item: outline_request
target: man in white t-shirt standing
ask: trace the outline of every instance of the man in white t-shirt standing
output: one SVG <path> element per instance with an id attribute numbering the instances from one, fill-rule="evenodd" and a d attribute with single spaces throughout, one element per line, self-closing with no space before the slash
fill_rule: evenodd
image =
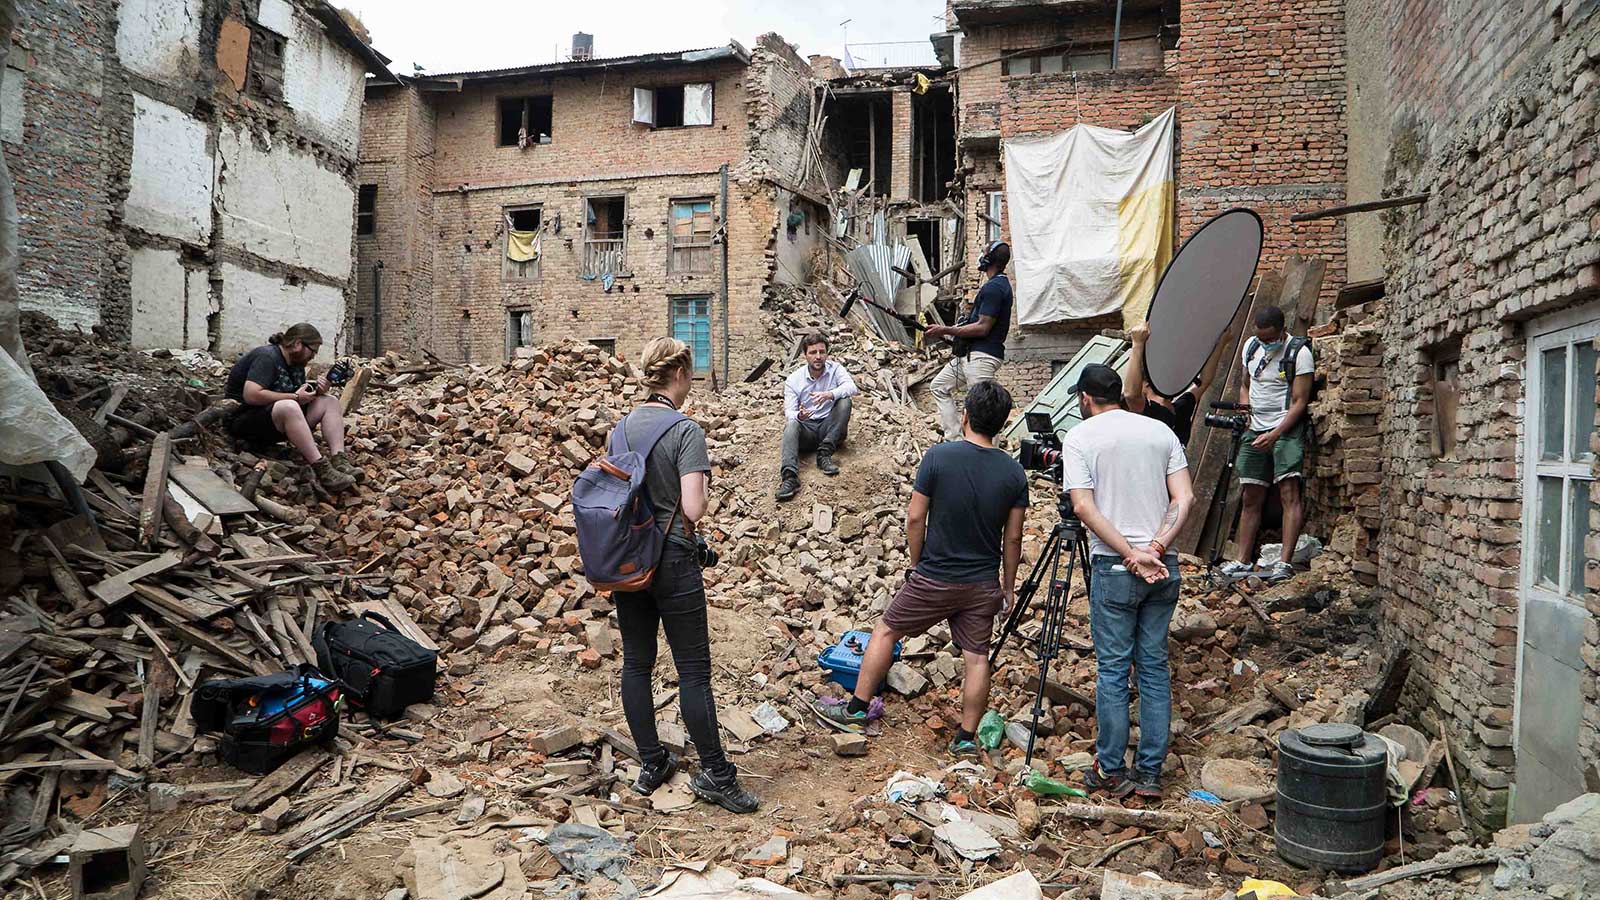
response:
<path id="1" fill-rule="evenodd" d="M 1133 792 L 1150 801 L 1162 798 L 1160 778 L 1169 747 L 1171 708 L 1168 632 L 1181 587 L 1178 556 L 1166 549 L 1178 534 L 1194 501 L 1184 448 L 1172 430 L 1160 421 L 1121 409 L 1122 382 L 1114 369 L 1096 363 L 1085 368 L 1078 381 L 1079 405 L 1085 420 L 1063 440 L 1064 487 L 1070 492 L 1074 513 L 1090 532 L 1091 556 L 1090 607 L 1092 639 L 1098 668 L 1096 760 L 1085 779 L 1092 788 L 1119 797 Z M 1130 730 L 1129 691 L 1130 668 L 1136 669 L 1140 701 L 1140 733 L 1131 776 L 1126 759 Z"/>
<path id="2" fill-rule="evenodd" d="M 1252 571 L 1262 514 L 1269 486 L 1277 485 L 1282 507 L 1283 554 L 1267 577 L 1269 581 L 1280 581 L 1292 575 L 1291 560 L 1304 524 L 1303 486 L 1304 438 L 1314 370 L 1313 354 L 1307 339 L 1288 336 L 1281 308 L 1270 306 L 1257 311 L 1254 322 L 1256 335 L 1245 342 L 1240 358 L 1247 378 L 1242 382 L 1239 402 L 1250 408 L 1250 421 L 1236 463 L 1242 499 L 1236 543 L 1244 559 L 1220 566 L 1221 573 L 1234 578 Z"/>

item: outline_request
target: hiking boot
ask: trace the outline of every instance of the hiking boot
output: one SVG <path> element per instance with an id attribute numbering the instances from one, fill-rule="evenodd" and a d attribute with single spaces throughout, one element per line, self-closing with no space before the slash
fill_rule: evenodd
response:
<path id="1" fill-rule="evenodd" d="M 829 450 L 819 450 L 816 455 L 816 465 L 819 471 L 828 476 L 835 476 L 840 472 L 839 467 L 833 456 L 833 451 Z"/>
<path id="2" fill-rule="evenodd" d="M 863 733 L 867 720 L 867 710 L 854 713 L 848 712 L 848 706 L 843 704 L 824 704 L 819 701 L 812 704 L 811 708 L 814 714 L 821 723 L 841 731 L 858 734 Z"/>
<path id="3" fill-rule="evenodd" d="M 947 751 L 951 756 L 959 758 L 975 758 L 981 756 L 982 750 L 973 738 L 962 738 L 958 736 L 951 739 L 947 747 Z"/>
<path id="4" fill-rule="evenodd" d="M 777 500 L 781 502 L 793 499 L 801 488 L 796 474 L 791 472 L 785 472 L 775 495 Z"/>
<path id="5" fill-rule="evenodd" d="M 1161 784 L 1161 777 L 1159 773 L 1148 773 L 1140 772 L 1135 774 L 1132 784 L 1133 795 L 1142 799 L 1157 802 L 1164 800 L 1164 790 Z"/>
<path id="6" fill-rule="evenodd" d="M 1293 577 L 1294 573 L 1293 567 L 1288 563 L 1280 561 L 1272 565 L 1264 578 L 1267 583 L 1272 584 L 1279 583 Z"/>
<path id="7" fill-rule="evenodd" d="M 1097 760 L 1092 767 L 1085 774 L 1085 784 L 1092 790 L 1104 793 L 1115 798 L 1123 798 L 1134 789 L 1134 784 L 1125 776 L 1118 774 L 1107 774 L 1101 768 Z"/>
<path id="8" fill-rule="evenodd" d="M 653 765 L 642 766 L 640 774 L 631 787 L 637 793 L 648 797 L 669 780 L 677 770 L 677 758 L 667 752 L 660 761 Z"/>
<path id="9" fill-rule="evenodd" d="M 338 493 L 349 490 L 355 487 L 356 483 L 355 478 L 336 468 L 330 457 L 324 456 L 310 466 L 316 479 L 324 489 L 330 493 Z"/>
<path id="10" fill-rule="evenodd" d="M 725 779 L 713 777 L 709 772 L 701 771 L 690 780 L 690 788 L 697 797 L 719 806 L 731 812 L 744 814 L 753 813 L 759 808 L 759 799 L 740 785 L 735 775 L 729 775 Z"/>
<path id="11" fill-rule="evenodd" d="M 364 483 L 367 477 L 365 471 L 353 461 L 344 450 L 329 456 L 334 468 L 352 477 L 358 483 Z"/>

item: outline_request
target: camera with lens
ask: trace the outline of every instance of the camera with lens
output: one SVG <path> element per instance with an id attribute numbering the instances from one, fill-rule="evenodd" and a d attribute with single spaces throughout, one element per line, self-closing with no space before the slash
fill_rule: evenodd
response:
<path id="1" fill-rule="evenodd" d="M 349 382 L 354 373 L 354 367 L 349 359 L 343 359 L 338 361 L 327 370 L 325 374 L 331 386 L 336 387 L 341 386 Z M 315 381 L 307 381 L 306 385 L 313 388 L 317 386 Z"/>
<path id="2" fill-rule="evenodd" d="M 1208 426 L 1216 428 L 1228 429 L 1241 434 L 1248 429 L 1249 416 L 1240 414 L 1232 415 L 1217 414 L 1213 413 L 1203 416 L 1204 423 Z M 1210 404 L 1212 409 L 1230 411 L 1249 411 L 1249 406 L 1225 401 L 1215 401 Z"/>
<path id="3" fill-rule="evenodd" d="M 696 533 L 693 537 L 695 548 L 695 555 L 697 560 L 702 568 L 709 568 L 715 566 L 719 560 L 719 556 L 716 550 L 710 546 L 703 536 Z"/>
<path id="4" fill-rule="evenodd" d="M 1033 437 L 1021 440 L 1019 462 L 1025 470 L 1043 472 L 1059 483 L 1063 477 L 1061 462 L 1062 458 L 1062 443 L 1055 430 L 1049 412 L 1030 412 L 1025 414 L 1025 424 Z"/>

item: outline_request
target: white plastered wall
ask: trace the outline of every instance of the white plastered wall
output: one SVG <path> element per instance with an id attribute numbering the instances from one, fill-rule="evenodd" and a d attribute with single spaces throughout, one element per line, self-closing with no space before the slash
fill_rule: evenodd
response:
<path id="1" fill-rule="evenodd" d="M 131 257 L 130 290 L 132 303 L 131 344 L 134 348 L 208 348 L 208 314 L 212 311 L 208 276 L 205 271 L 184 268 L 177 250 L 143 247 L 133 250 Z"/>
<path id="2" fill-rule="evenodd" d="M 175 85 L 199 72 L 199 43 L 204 0 L 123 0 L 118 6 L 116 45 L 118 58 L 126 69 L 156 81 Z"/>
<path id="3" fill-rule="evenodd" d="M 213 162 L 208 146 L 208 126 L 173 107 L 135 92 L 134 97 L 134 143 L 129 192 L 125 205 L 126 224 L 148 232 L 194 243 L 204 243 L 210 236 L 213 171 Z"/>
<path id="4" fill-rule="evenodd" d="M 221 202 L 221 234 L 223 245 L 240 249 L 270 260 L 302 267 L 342 281 L 350 276 L 352 263 L 351 242 L 354 226 L 354 190 L 341 175 L 324 168 L 312 157 L 285 143 L 274 143 L 260 150 L 250 132 L 224 127 L 217 142 L 222 166 L 218 191 Z"/>
<path id="5" fill-rule="evenodd" d="M 284 99 L 294 112 L 299 126 L 316 135 L 334 149 L 352 157 L 356 155 L 360 132 L 360 113 L 364 92 L 365 67 L 351 52 L 329 38 L 320 23 L 303 14 L 294 16 L 294 29 L 286 47 L 284 65 Z"/>
<path id="6" fill-rule="evenodd" d="M 321 361 L 332 359 L 343 347 L 342 325 L 345 314 L 345 297 L 341 288 L 312 283 L 290 284 L 285 277 L 260 273 L 229 263 L 221 265 L 223 314 L 218 349 L 223 354 L 238 353 L 264 343 L 269 335 L 297 322 L 309 322 L 319 330 L 326 344 Z"/>

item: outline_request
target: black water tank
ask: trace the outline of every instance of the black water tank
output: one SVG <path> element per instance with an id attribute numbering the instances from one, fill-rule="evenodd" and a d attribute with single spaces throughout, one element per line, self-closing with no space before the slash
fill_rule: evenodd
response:
<path id="1" fill-rule="evenodd" d="M 1278 855 L 1293 864 L 1359 874 L 1375 868 L 1382 858 L 1385 835 L 1387 757 L 1384 742 L 1353 725 L 1328 724 L 1287 731 L 1280 737 L 1274 834 Z"/>

